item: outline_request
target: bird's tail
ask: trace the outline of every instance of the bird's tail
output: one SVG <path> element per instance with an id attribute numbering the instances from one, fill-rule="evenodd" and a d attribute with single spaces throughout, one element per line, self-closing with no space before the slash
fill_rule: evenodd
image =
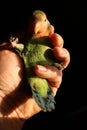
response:
<path id="1" fill-rule="evenodd" d="M 42 97 L 39 93 L 38 95 L 38 92 L 33 89 L 32 90 L 33 96 L 37 103 L 42 109 L 44 112 L 50 111 L 48 112 L 50 112 L 55 109 L 55 103 L 56 103 L 51 89 L 49 85 L 48 94 L 47 92 L 47 97 L 46 98 Z"/>

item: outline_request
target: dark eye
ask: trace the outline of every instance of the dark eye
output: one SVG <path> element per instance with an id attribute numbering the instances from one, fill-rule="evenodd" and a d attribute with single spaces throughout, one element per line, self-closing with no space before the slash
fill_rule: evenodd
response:
<path id="1" fill-rule="evenodd" d="M 44 21 L 46 22 L 46 18 Z"/>

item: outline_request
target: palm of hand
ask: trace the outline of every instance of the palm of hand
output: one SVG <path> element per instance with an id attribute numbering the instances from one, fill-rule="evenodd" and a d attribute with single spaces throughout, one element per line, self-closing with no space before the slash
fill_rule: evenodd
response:
<path id="1" fill-rule="evenodd" d="M 22 82 L 23 69 L 23 65 L 20 58 L 14 53 L 10 51 L 6 50 L 2 51 L 0 51 L 0 67 L 1 65 L 0 72 L 0 85 L 1 83 L 0 87 L 1 91 L 0 92 L 0 96 L 4 98 L 1 101 L 1 115 L 9 117 L 20 118 L 26 119 L 27 118 L 30 116 L 31 116 L 36 113 L 39 111 L 40 111 L 40 109 L 37 105 L 34 100 L 30 97 L 30 99 L 25 89 L 26 85 L 25 87 L 23 87 Z M 35 113 L 33 113 L 33 109 L 31 108 L 34 106 L 33 104 L 36 104 L 35 107 L 36 107 L 36 111 L 34 111 Z M 31 103 L 32 104 L 31 106 L 30 108 L 29 104 Z M 32 109 L 31 111 L 29 110 Z M 21 88 L 20 86 L 21 84 Z"/>

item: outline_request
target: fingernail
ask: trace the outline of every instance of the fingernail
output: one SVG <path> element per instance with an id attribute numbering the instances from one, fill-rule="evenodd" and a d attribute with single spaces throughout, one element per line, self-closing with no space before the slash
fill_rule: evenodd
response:
<path id="1" fill-rule="evenodd" d="M 46 72 L 47 71 L 47 67 L 39 65 L 38 66 L 39 71 Z"/>

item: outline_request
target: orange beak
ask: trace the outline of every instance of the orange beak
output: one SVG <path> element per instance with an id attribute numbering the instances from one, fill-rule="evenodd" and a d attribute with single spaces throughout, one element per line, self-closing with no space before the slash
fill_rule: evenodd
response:
<path id="1" fill-rule="evenodd" d="M 34 28 L 34 32 L 36 35 L 39 31 L 40 33 L 40 24 L 39 23 L 35 23 Z"/>

